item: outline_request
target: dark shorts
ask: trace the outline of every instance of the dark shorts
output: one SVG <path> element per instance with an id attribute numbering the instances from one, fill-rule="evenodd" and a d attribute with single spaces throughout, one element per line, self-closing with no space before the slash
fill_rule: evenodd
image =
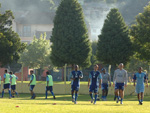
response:
<path id="1" fill-rule="evenodd" d="M 4 89 L 10 89 L 10 83 L 6 84 L 4 84 Z"/>
<path id="2" fill-rule="evenodd" d="M 124 83 L 116 83 L 115 88 L 115 89 L 124 90 Z"/>
<path id="3" fill-rule="evenodd" d="M 103 83 L 102 86 L 102 90 L 108 90 L 108 84 L 106 83 L 107 84 Z"/>
<path id="4" fill-rule="evenodd" d="M 53 92 L 53 86 L 46 86 L 46 90 L 51 92 L 52 90 Z"/>
<path id="5" fill-rule="evenodd" d="M 35 86 L 36 85 L 30 85 L 30 91 L 34 91 L 33 90 Z"/>
<path id="6" fill-rule="evenodd" d="M 79 86 L 71 85 L 71 91 L 79 91 Z"/>
<path id="7" fill-rule="evenodd" d="M 99 89 L 100 88 L 96 85 L 97 86 L 90 85 L 89 92 L 92 92 L 97 93 Z"/>
<path id="8" fill-rule="evenodd" d="M 11 89 L 14 90 L 16 90 L 16 85 L 11 85 Z"/>

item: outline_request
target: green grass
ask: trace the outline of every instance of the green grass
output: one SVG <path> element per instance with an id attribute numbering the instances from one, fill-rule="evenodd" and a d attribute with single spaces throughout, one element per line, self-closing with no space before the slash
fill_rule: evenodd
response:
<path id="1" fill-rule="evenodd" d="M 89 100 L 91 100 L 90 99 L 89 95 L 79 95 L 78 99 L 78 103 L 79 104 L 75 105 L 71 102 L 71 96 L 69 95 L 56 95 L 57 100 L 53 100 L 51 95 L 50 97 L 49 95 L 49 99 L 45 100 L 45 96 L 43 95 L 37 94 L 37 98 L 34 100 L 30 100 L 30 95 L 28 94 L 20 94 L 19 98 L 8 99 L 8 94 L 3 95 L 5 96 L 4 98 L 0 99 L 0 113 L 111 113 L 109 112 L 116 113 L 146 113 L 150 111 L 149 109 L 150 107 L 150 96 L 145 96 L 144 100 L 145 100 L 143 105 L 138 105 L 137 98 L 136 96 L 125 96 L 124 103 L 123 105 L 118 104 L 113 101 L 113 96 L 108 96 L 108 101 L 102 102 L 104 101 L 97 101 L 97 104 L 95 105 L 91 104 Z M 56 105 L 53 105 L 53 103 L 56 103 Z M 19 106 L 18 108 L 15 106 Z"/>

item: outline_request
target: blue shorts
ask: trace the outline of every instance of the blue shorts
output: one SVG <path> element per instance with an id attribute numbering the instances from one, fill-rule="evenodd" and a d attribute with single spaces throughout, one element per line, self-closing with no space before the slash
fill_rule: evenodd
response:
<path id="1" fill-rule="evenodd" d="M 46 91 L 48 91 L 49 89 L 50 92 L 53 91 L 53 86 L 46 86 Z"/>
<path id="2" fill-rule="evenodd" d="M 99 87 L 98 86 L 94 86 L 90 85 L 89 92 L 92 92 L 97 93 L 99 89 Z"/>
<path id="3" fill-rule="evenodd" d="M 144 84 L 137 84 L 136 87 L 136 93 L 138 94 L 142 92 L 144 92 L 145 86 L 144 88 Z"/>
<path id="4" fill-rule="evenodd" d="M 10 83 L 6 84 L 4 84 L 4 89 L 10 89 Z"/>
<path id="5" fill-rule="evenodd" d="M 30 85 L 30 91 L 34 91 L 33 90 L 35 86 L 36 85 Z"/>
<path id="6" fill-rule="evenodd" d="M 115 89 L 124 90 L 124 83 L 116 83 L 115 88 Z"/>
<path id="7" fill-rule="evenodd" d="M 71 91 L 79 91 L 79 86 L 71 85 Z"/>
<path id="8" fill-rule="evenodd" d="M 102 86 L 102 88 L 100 89 L 104 90 L 108 90 L 108 84 L 107 83 L 103 83 Z"/>
<path id="9" fill-rule="evenodd" d="M 14 90 L 16 90 L 16 85 L 11 85 L 11 89 Z"/>

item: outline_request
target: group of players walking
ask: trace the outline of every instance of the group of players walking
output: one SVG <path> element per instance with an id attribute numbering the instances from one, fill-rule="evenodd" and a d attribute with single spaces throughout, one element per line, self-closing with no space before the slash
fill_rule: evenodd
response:
<path id="1" fill-rule="evenodd" d="M 94 66 L 94 70 L 89 73 L 88 86 L 89 90 L 89 94 L 91 98 L 91 103 L 96 104 L 98 93 L 99 88 L 103 89 L 102 90 L 102 95 L 101 99 L 105 101 L 107 97 L 108 93 L 108 87 L 112 86 L 111 85 L 111 76 L 105 71 L 107 70 L 103 68 L 100 73 L 98 70 L 100 66 L 96 65 Z M 115 89 L 115 96 L 114 100 L 116 100 L 117 104 L 120 100 L 120 104 L 123 104 L 124 92 L 124 87 L 127 87 L 128 76 L 127 71 L 122 68 L 124 67 L 123 63 L 120 63 L 118 67 L 119 68 L 115 70 L 113 78 L 113 85 Z M 138 98 L 139 104 L 141 105 L 143 104 L 144 90 L 144 82 L 146 82 L 146 86 L 148 87 L 148 80 L 145 73 L 142 72 L 142 67 L 139 67 L 138 70 L 137 74 L 136 72 L 133 78 L 134 84 L 134 86 L 136 86 L 136 91 Z M 71 88 L 72 102 L 74 102 L 74 104 L 77 104 L 78 93 L 80 86 L 80 79 L 84 78 L 83 77 L 83 75 L 82 71 L 79 70 L 79 66 L 77 64 L 75 67 L 75 70 L 71 72 L 70 76 L 71 82 Z M 4 84 L 1 97 L 3 98 L 5 89 L 8 89 L 9 94 L 9 98 L 13 98 L 15 97 L 15 93 L 18 97 L 18 93 L 16 91 L 16 81 L 18 78 L 17 76 L 13 74 L 13 72 L 8 73 L 6 69 L 5 71 L 4 78 Z M 49 72 L 46 72 L 46 84 L 45 99 L 47 99 L 48 93 L 49 90 L 55 100 L 56 98 L 53 92 L 53 79 Z M 31 69 L 30 74 L 30 81 L 28 85 L 30 88 L 31 95 L 31 99 L 35 99 L 36 96 L 33 90 L 36 84 L 36 77 L 33 71 Z M 1 75 L 0 77 L 0 85 L 1 83 Z M 94 92 L 94 97 L 93 95 Z M 135 84 L 136 81 L 136 85 Z"/>

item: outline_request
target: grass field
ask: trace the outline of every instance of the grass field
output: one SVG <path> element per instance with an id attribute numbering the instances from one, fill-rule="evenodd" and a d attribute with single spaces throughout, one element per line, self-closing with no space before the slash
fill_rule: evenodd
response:
<path id="1" fill-rule="evenodd" d="M 145 100 L 143 105 L 138 105 L 137 99 L 136 96 L 125 96 L 124 103 L 123 105 L 118 104 L 113 101 L 113 96 L 108 96 L 108 101 L 97 101 L 97 104 L 95 105 L 91 104 L 89 100 L 91 100 L 90 99 L 89 95 L 79 95 L 78 99 L 78 103 L 79 104 L 75 105 L 71 102 L 71 96 L 69 95 L 56 95 L 57 100 L 53 100 L 51 95 L 50 97 L 49 95 L 49 99 L 45 100 L 45 95 L 41 95 L 39 94 L 35 100 L 30 100 L 30 95 L 28 94 L 20 94 L 20 96 L 18 98 L 8 99 L 8 94 L 6 94 L 5 93 L 4 98 L 0 99 L 0 113 L 111 113 L 109 112 L 116 113 L 146 113 L 150 112 L 150 96 L 145 96 L 144 100 Z M 52 105 L 55 103 L 56 103 L 56 105 Z M 20 107 L 15 107 L 18 106 Z"/>

